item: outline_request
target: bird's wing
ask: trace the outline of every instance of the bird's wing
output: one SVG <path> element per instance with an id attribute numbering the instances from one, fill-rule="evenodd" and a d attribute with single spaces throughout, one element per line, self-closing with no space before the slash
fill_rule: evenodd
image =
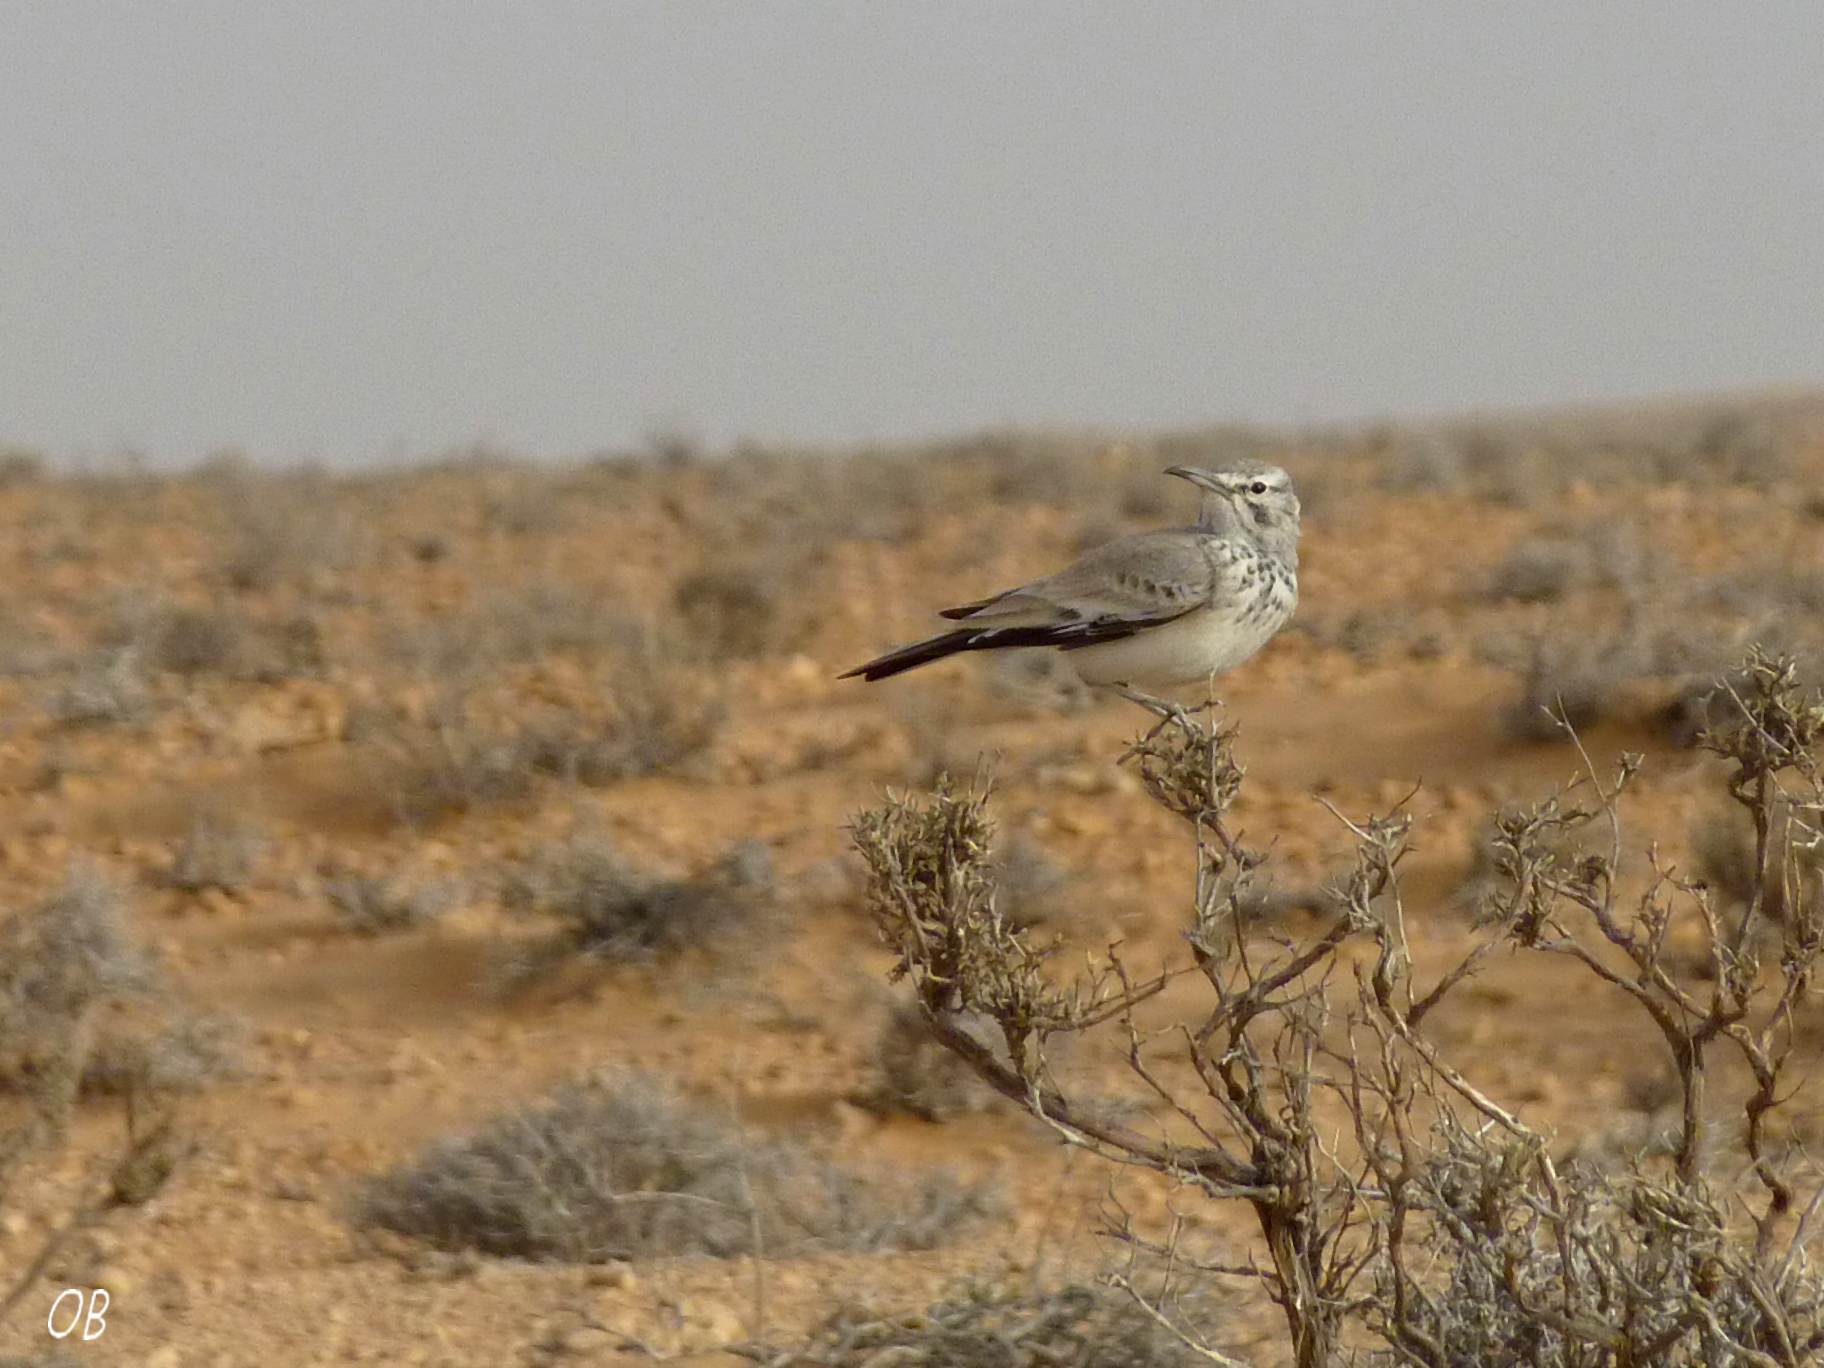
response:
<path id="1" fill-rule="evenodd" d="M 945 610 L 942 615 L 964 625 L 896 650 L 849 671 L 843 676 L 879 680 L 961 652 L 1018 647 L 1054 647 L 1068 651 L 1119 640 L 1187 615 L 1233 589 L 1226 560 L 1212 551 L 1209 537 L 1189 532 L 1154 532 L 1121 539 L 1089 552 L 1064 571 L 981 601 Z"/>
<path id="2" fill-rule="evenodd" d="M 1161 531 L 1125 537 L 1092 550 L 1062 571 L 983 601 L 944 611 L 944 617 L 995 627 L 1064 627 L 1076 624 L 1124 624 L 1137 628 L 1179 617 L 1209 601 L 1219 588 L 1219 571 L 1206 546 L 1207 539 L 1189 531 Z"/>

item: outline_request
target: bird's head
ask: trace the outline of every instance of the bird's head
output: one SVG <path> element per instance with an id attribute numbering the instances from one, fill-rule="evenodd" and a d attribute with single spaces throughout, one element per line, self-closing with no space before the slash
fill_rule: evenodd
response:
<path id="1" fill-rule="evenodd" d="M 1297 535 L 1301 508 L 1290 477 L 1281 467 L 1253 460 L 1237 460 L 1213 467 L 1173 466 L 1163 473 L 1181 478 L 1205 491 L 1200 524 L 1212 526 L 1222 525 L 1229 520 L 1259 536 L 1275 533 Z"/>

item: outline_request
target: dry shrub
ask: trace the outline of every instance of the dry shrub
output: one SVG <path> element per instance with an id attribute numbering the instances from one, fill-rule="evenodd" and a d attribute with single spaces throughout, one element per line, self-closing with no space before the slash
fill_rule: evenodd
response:
<path id="1" fill-rule="evenodd" d="M 1534 603 L 1556 602 L 1588 579 L 1589 566 L 1586 548 L 1580 543 L 1564 539 L 1527 541 L 1513 548 L 1491 574 L 1487 592 L 1492 599 Z"/>
<path id="2" fill-rule="evenodd" d="M 102 648 L 115 651 L 132 650 L 150 671 L 177 675 L 189 681 L 208 674 L 239 680 L 270 682 L 320 673 L 324 664 L 321 630 L 314 616 L 302 612 L 273 621 L 255 621 L 231 603 L 217 602 L 202 606 L 141 601 L 124 604 L 103 631 Z"/>
<path id="3" fill-rule="evenodd" d="M 189 677 L 205 673 L 231 674 L 240 672 L 248 650 L 247 629 L 239 615 L 223 610 L 175 608 L 163 612 L 151 625 L 148 659 L 153 668 Z"/>
<path id="4" fill-rule="evenodd" d="M 603 1072 L 563 1089 L 543 1104 L 504 1115 L 469 1136 L 434 1144 L 414 1162 L 368 1183 L 355 1202 L 354 1219 L 449 1250 L 473 1250 L 500 1257 L 585 1263 L 686 1254 L 731 1257 L 750 1253 L 777 1256 L 823 1250 L 870 1251 L 933 1248 L 990 1207 L 985 1192 L 940 1174 L 902 1183 L 869 1183 L 795 1142 L 756 1139 L 724 1110 L 685 1100 L 649 1074 Z"/>
<path id="5" fill-rule="evenodd" d="M 1772 806 L 1767 836 L 1768 858 L 1763 869 L 1755 833 L 1744 828 L 1727 809 L 1714 810 L 1701 818 L 1693 835 L 1692 846 L 1696 872 L 1719 897 L 1719 907 L 1739 916 L 1752 905 L 1775 926 L 1824 916 L 1824 848 L 1817 839 L 1815 817 L 1782 798 Z"/>
<path id="6" fill-rule="evenodd" d="M 632 779 L 686 771 L 715 739 L 724 715 L 718 699 L 699 693 L 664 694 L 662 682 L 634 680 L 617 689 L 618 713 L 608 721 L 590 720 L 573 713 L 550 711 L 527 725 L 516 737 L 527 764 L 537 772 L 586 787 L 601 788 Z"/>
<path id="7" fill-rule="evenodd" d="M 1002 917 L 1017 928 L 1059 927 L 1073 920 L 1077 910 L 1072 896 L 1073 880 L 1069 871 L 1055 860 L 1038 842 L 1020 832 L 1001 844 L 995 860 L 996 906 Z"/>
<path id="8" fill-rule="evenodd" d="M 673 590 L 672 604 L 681 634 L 696 654 L 710 662 L 758 657 L 778 648 L 780 631 L 779 592 L 762 569 L 750 566 L 744 569 L 704 569 L 682 578 Z"/>
<path id="9" fill-rule="evenodd" d="M 1533 505 L 1560 494 L 1571 482 L 1727 485 L 1770 489 L 1788 481 L 1818 416 L 1814 398 L 1746 404 L 1616 407 L 1607 410 L 1494 418 L 1402 428 L 1389 425 L 1339 435 L 1343 448 L 1373 456 L 1380 468 L 1381 486 L 1398 491 L 1447 490 L 1513 505 Z"/>
<path id="10" fill-rule="evenodd" d="M 616 963 L 645 963 L 692 948 L 726 952 L 749 943 L 773 907 L 774 881 L 770 858 L 764 846 L 752 841 L 737 845 L 707 869 L 685 879 L 660 878 L 629 864 L 605 841 L 584 837 L 541 850 L 505 877 L 501 897 L 510 908 L 556 920 L 560 927 L 551 937 L 522 953 L 508 975 L 515 982 L 537 977 L 578 956 Z"/>
<path id="11" fill-rule="evenodd" d="M 219 1017 L 194 1015 L 167 1002 L 158 1004 L 159 1011 L 123 1014 L 122 1019 L 99 1024 L 80 1083 L 84 1095 L 127 1096 L 149 1092 L 171 1094 L 195 1092 L 210 1083 L 234 1076 L 240 1069 L 241 1031 L 234 1023 Z"/>
<path id="12" fill-rule="evenodd" d="M 1076 1283 L 1049 1291 L 1018 1291 L 974 1283 L 916 1314 L 883 1314 L 862 1306 L 843 1306 L 820 1325 L 807 1344 L 791 1350 L 770 1351 L 765 1362 L 778 1368 L 880 1368 L 893 1364 L 938 1368 L 1189 1368 L 1193 1365 L 1240 1363 L 1206 1347 L 1211 1328 L 1229 1306 L 1206 1292 L 1139 1300 L 1120 1287 Z M 1151 1307 L 1154 1301 L 1162 1307 L 1163 1322 Z"/>
<path id="13" fill-rule="evenodd" d="M 148 992 L 157 981 L 150 961 L 127 931 L 122 894 L 92 870 L 73 870 L 63 888 L 31 909 L 0 924 L 0 1075 L 26 1091 L 33 1115 L 22 1128 L 0 1134 L 0 1187 L 13 1160 L 43 1142 L 60 1137 L 67 1128 L 90 1058 L 96 1016 L 104 1007 Z"/>
<path id="14" fill-rule="evenodd" d="M 447 650 L 454 660 L 472 662 L 478 658 L 516 661 L 556 654 L 584 657 L 611 656 L 640 650 L 642 630 L 627 619 L 602 611 L 601 603 L 571 587 L 547 583 L 496 599 L 474 619 L 445 626 Z"/>
<path id="15" fill-rule="evenodd" d="M 673 631 L 640 630 L 621 622 L 612 632 L 613 655 L 601 715 L 584 716 L 572 711 L 551 710 L 523 725 L 517 736 L 526 761 L 539 772 L 591 787 L 603 787 L 630 779 L 677 772 L 702 755 L 716 741 L 726 713 L 717 671 L 692 667 L 692 645 Z M 605 650 L 611 644 L 605 637 L 597 644 Z"/>
<path id="16" fill-rule="evenodd" d="M 1791 477 L 1793 466 L 1793 438 L 1771 417 L 1744 412 L 1728 412 L 1709 420 L 1696 440 L 1694 456 L 1711 479 L 1719 483 L 1768 490 Z"/>
<path id="17" fill-rule="evenodd" d="M 680 770 L 701 755 L 718 735 L 725 710 L 715 677 L 689 671 L 675 644 L 645 634 L 617 657 L 599 716 L 551 707 L 529 718 L 499 717 L 479 703 L 474 670 L 457 669 L 446 679 L 422 722 L 395 711 L 370 718 L 386 784 L 402 817 L 421 821 L 525 798 L 540 775 L 596 787 Z"/>
<path id="18" fill-rule="evenodd" d="M 1625 676 L 1625 667 L 1617 658 L 1614 645 L 1580 640 L 1565 642 L 1540 639 L 1534 643 L 1532 658 L 1521 682 L 1521 695 L 1502 713 L 1503 730 L 1514 739 L 1537 741 L 1562 739 L 1565 723 L 1580 730 L 1608 717 Z"/>
<path id="19" fill-rule="evenodd" d="M 128 724 L 144 720 L 152 711 L 152 696 L 140 652 L 130 647 L 93 652 L 78 664 L 72 677 L 50 697 L 48 708 L 54 719 L 64 726 L 89 727 Z"/>
<path id="20" fill-rule="evenodd" d="M 1817 1362 L 1817 1327 L 1824 1322 L 1824 1299 L 1815 1280 L 1797 1268 L 1788 1280 L 1765 1278 L 1712 1193 L 1633 1170 L 1614 1174 L 1577 1163 L 1545 1180 L 1528 1142 L 1479 1134 L 1446 1120 L 1410 1193 L 1413 1211 L 1436 1223 L 1435 1249 L 1445 1256 L 1433 1296 L 1410 1298 L 1402 1331 L 1412 1345 L 1436 1345 L 1440 1364 L 1691 1365 Z M 1785 1354 L 1764 1352 L 1780 1342 L 1779 1324 L 1800 1330 Z"/>
<path id="21" fill-rule="evenodd" d="M 1360 437 L 1364 447 L 1379 463 L 1379 484 L 1381 488 L 1398 493 L 1439 490 L 1457 490 L 1467 481 L 1467 464 L 1458 445 L 1431 431 L 1405 428 L 1388 423 L 1367 428 Z"/>
<path id="22" fill-rule="evenodd" d="M 684 648 L 674 640 L 647 633 L 636 648 L 618 661 L 609 690 L 610 722 L 591 754 L 591 768 L 598 783 L 670 772 L 704 752 L 718 736 L 725 714 L 725 704 L 713 680 L 689 669 Z"/>
<path id="23" fill-rule="evenodd" d="M 874 1082 L 852 1101 L 870 1110 L 882 1113 L 906 1113 L 931 1122 L 942 1122 L 993 1107 L 997 1097 L 974 1072 L 932 1034 L 916 1004 L 900 1001 L 891 1009 L 877 1037 L 873 1059 Z M 992 1040 L 976 1032 L 983 1047 L 992 1049 Z"/>
<path id="24" fill-rule="evenodd" d="M 318 585 L 345 570 L 356 555 L 356 532 L 352 520 L 338 507 L 338 484 L 321 472 L 305 469 L 271 473 L 242 466 L 203 474 L 216 485 L 227 534 L 219 572 L 232 588 L 245 592 L 262 592 L 290 584 Z"/>
<path id="25" fill-rule="evenodd" d="M 666 501 L 665 511 L 709 542 L 738 545 L 762 542 L 769 548 L 791 547 L 810 555 L 834 542 L 853 540 L 904 542 L 918 534 L 934 510 L 942 505 L 950 478 L 930 450 L 883 451 L 866 449 L 844 455 L 786 454 L 752 451 L 733 461 L 715 463 L 704 470 L 710 500 L 696 508 Z"/>
<path id="26" fill-rule="evenodd" d="M 563 487 L 551 472 L 514 463 L 486 474 L 490 487 L 483 501 L 483 515 L 487 527 L 514 537 L 549 536 L 563 527 L 567 517 Z"/>
<path id="27" fill-rule="evenodd" d="M 459 903 L 464 893 L 461 883 L 453 880 L 412 881 L 395 874 L 378 876 L 343 872 L 325 878 L 324 894 L 337 919 L 344 927 L 361 935 L 377 936 L 417 929 L 437 921 Z"/>
<path id="28" fill-rule="evenodd" d="M 1474 841 L 1470 866 L 1451 896 L 1452 905 L 1477 927 L 1489 925 L 1500 920 L 1515 877 L 1522 870 L 1543 870 L 1558 876 L 1574 869 L 1593 849 L 1581 829 L 1558 824 L 1540 825 L 1524 812 L 1499 813 L 1484 823 Z"/>
<path id="29" fill-rule="evenodd" d="M 212 890 L 233 894 L 249 888 L 269 844 L 252 822 L 221 805 L 208 805 L 196 812 L 174 849 L 172 863 L 159 879 L 165 886 L 192 894 Z"/>
<path id="30" fill-rule="evenodd" d="M 1688 682 L 1676 690 L 1652 720 L 1657 728 L 1676 749 L 1690 749 L 1699 745 L 1703 737 L 1718 720 L 1726 715 L 1728 704 L 1727 691 L 1713 679 L 1701 679 Z"/>
<path id="31" fill-rule="evenodd" d="M 1068 976 L 997 913 L 987 795 L 942 785 L 926 799 L 895 799 L 856 818 L 853 839 L 869 870 L 868 904 L 929 1031 L 987 1084 L 1068 1142 L 1202 1196 L 1248 1206 L 1260 1236 L 1251 1252 L 1199 1242 L 1179 1219 L 1161 1230 L 1117 1209 L 1107 1232 L 1139 1254 L 1166 1258 L 1196 1284 L 1234 1280 L 1261 1287 L 1283 1316 L 1290 1359 L 1302 1368 L 1361 1361 L 1447 1367 L 1488 1364 L 1679 1368 L 1718 1364 L 1814 1364 L 1824 1352 L 1824 1277 L 1809 1248 L 1824 1189 L 1773 1121 L 1795 1094 L 1796 1015 L 1824 950 L 1824 908 L 1816 898 L 1775 901 L 1764 878 L 1753 879 L 1738 916 L 1720 917 L 1707 891 L 1646 855 L 1652 878 L 1623 898 L 1623 805 L 1641 758 L 1495 820 L 1480 930 L 1440 968 L 1416 975 L 1400 878 L 1414 819 L 1402 811 L 1342 822 L 1355 841 L 1354 865 L 1308 932 L 1250 927 L 1247 908 L 1269 854 L 1238 842 L 1226 821 L 1243 781 L 1234 732 L 1185 714 L 1163 720 L 1128 750 L 1147 795 L 1192 827 L 1196 847 L 1187 964 L 1138 980 L 1112 950 Z M 1531 958 L 1638 1011 L 1675 1080 L 1676 1118 L 1625 1163 L 1560 1162 L 1550 1138 L 1456 1065 L 1432 1015 L 1494 955 Z M 1802 687 L 1794 661 L 1753 653 L 1730 697 L 1736 711 L 1705 734 L 1720 784 L 1753 834 L 1753 871 L 1779 867 L 1785 888 L 1805 886 L 1798 853 L 1815 843 L 1824 801 L 1824 695 Z M 1104 1031 L 1163 1124 L 1138 1127 L 1081 1099 L 1052 1066 L 1059 1044 Z M 1180 974 L 1206 997 L 1174 1027 L 1135 1014 Z"/>
<path id="32" fill-rule="evenodd" d="M 40 453 L 23 447 L 9 444 L 0 447 L 0 490 L 36 483 L 43 478 L 47 463 Z"/>
<path id="33" fill-rule="evenodd" d="M 122 892 L 89 870 L 77 870 L 58 893 L 0 927 L 0 1086 L 21 1089 L 36 1106 L 46 1136 L 59 1132 L 80 1095 L 183 1094 L 233 1072 L 239 1032 L 223 1018 L 193 1014 L 172 996 L 152 961 L 126 929 Z"/>
<path id="34" fill-rule="evenodd" d="M 470 699 L 455 691 L 446 691 L 435 701 L 425 722 L 416 723 L 393 713 L 375 718 L 383 780 L 401 817 L 407 821 L 424 822 L 526 797 L 539 769 L 536 750 L 523 733 L 482 721 Z"/>
<path id="35" fill-rule="evenodd" d="M 417 676 L 440 690 L 428 730 L 443 734 L 426 758 L 438 761 L 432 768 L 452 769 L 454 797 L 460 797 L 464 771 L 473 771 L 483 794 L 493 787 L 489 778 L 516 769 L 523 780 L 538 772 L 593 786 L 674 770 L 701 753 L 718 735 L 725 709 L 716 671 L 700 668 L 693 643 L 671 623 L 661 630 L 600 612 L 600 606 L 574 591 L 547 585 L 501 599 L 473 616 L 397 632 L 392 653 Z M 596 664 L 607 676 L 599 708 L 552 707 L 532 717 L 484 725 L 474 700 L 484 686 L 513 667 L 551 655 L 573 656 Z"/>

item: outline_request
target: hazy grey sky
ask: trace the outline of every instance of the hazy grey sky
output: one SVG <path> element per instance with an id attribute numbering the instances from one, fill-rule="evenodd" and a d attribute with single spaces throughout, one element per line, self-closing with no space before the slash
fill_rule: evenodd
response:
<path id="1" fill-rule="evenodd" d="M 71 456 L 135 446 L 170 461 L 237 444 L 259 455 L 353 460 L 486 438 L 532 454 L 576 453 L 670 426 L 708 436 L 817 440 L 920 434 L 1006 422 L 1156 425 L 1234 419 L 1282 421 L 1824 380 L 1824 3 L 1693 0 L 1154 3 L 755 2 L 543 3 L 13 0 L 0 8 L 0 438 Z"/>

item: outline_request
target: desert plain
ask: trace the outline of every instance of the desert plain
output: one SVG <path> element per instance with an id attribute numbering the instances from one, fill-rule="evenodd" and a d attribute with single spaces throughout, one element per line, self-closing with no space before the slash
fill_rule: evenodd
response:
<path id="1" fill-rule="evenodd" d="M 1782 395 L 1317 432 L 1003 433 L 859 452 L 701 451 L 681 440 L 559 464 L 482 450 L 384 471 L 276 470 L 230 455 L 169 475 L 122 466 L 65 474 L 16 452 L 0 486 L 0 950 L 0 1297 L 0 1362 L 213 1365 L 751 1362 L 807 1344 L 840 1308 L 886 1319 L 988 1288 L 1038 1296 L 1124 1266 L 1104 1227 L 1119 1208 L 1242 1264 L 1256 1236 L 1248 1211 L 1107 1163 L 968 1084 L 916 1031 L 871 919 L 849 824 L 887 796 L 991 775 L 1004 910 L 1072 962 L 1111 946 L 1142 971 L 1182 960 L 1195 870 L 1182 824 L 1148 800 L 1123 752 L 1151 719 L 1072 684 L 1051 656 L 956 660 L 872 686 L 837 674 L 931 628 L 933 612 L 1051 570 L 1100 539 L 1189 520 L 1194 497 L 1162 468 L 1262 455 L 1291 469 L 1305 504 L 1299 611 L 1291 628 L 1215 688 L 1248 774 L 1233 823 L 1264 849 L 1258 935 L 1308 935 L 1351 854 L 1342 815 L 1411 814 L 1401 893 L 1415 963 L 1444 964 L 1475 936 L 1491 819 L 1579 777 L 1586 758 L 1546 712 L 1561 707 L 1594 764 L 1645 757 L 1623 812 L 1623 844 L 1739 897 L 1742 835 L 1717 759 L 1693 744 L 1708 687 L 1756 643 L 1809 658 L 1824 641 L 1824 400 Z M 860 1216 L 755 1249 L 730 1233 L 568 1243 L 565 1227 L 463 1240 L 459 1220 L 411 1215 L 449 1141 L 494 1134 L 585 1080 L 682 1099 L 745 1184 L 786 1150 L 849 1176 Z M 1621 996 L 1541 956 L 1498 951 L 1432 1025 L 1457 1064 L 1574 1158 L 1649 1150 L 1672 1096 L 1663 1043 Z M 1287 1362 L 1283 1323 L 1247 1279 L 1220 1280 L 1195 1305 L 1209 1342 L 1246 1363 Z M 1824 1006 L 1801 999 L 1792 1024 L 1797 1091 L 1771 1124 L 1794 1153 L 1824 1133 Z M 1086 1043 L 1060 1066 L 1141 1126 L 1166 1123 L 1117 1050 Z M 47 1333 L 53 1298 L 69 1287 L 109 1289 L 105 1332 L 88 1343 Z M 1195 1014 L 1195 987 L 1180 982 L 1146 1006 L 1150 1023 Z M 152 1171 L 121 1191 L 123 1155 Z"/>

